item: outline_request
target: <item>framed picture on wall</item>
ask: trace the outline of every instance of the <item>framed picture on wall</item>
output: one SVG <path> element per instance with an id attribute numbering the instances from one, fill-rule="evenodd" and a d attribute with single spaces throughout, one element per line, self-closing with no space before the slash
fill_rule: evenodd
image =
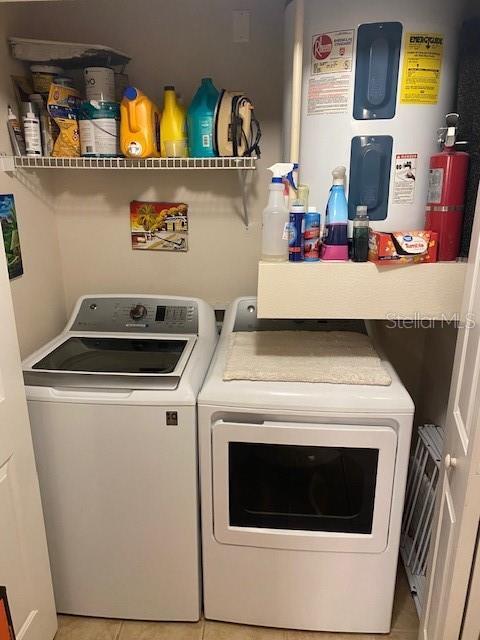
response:
<path id="1" fill-rule="evenodd" d="M 15 640 L 15 634 L 11 615 L 8 603 L 7 592 L 5 586 L 0 586 L 0 640 Z"/>
<path id="2" fill-rule="evenodd" d="M 14 197 L 13 194 L 8 194 L 4 195 L 0 195 L 0 221 L 7 262 L 9 276 L 10 280 L 23 274 L 23 266 L 17 220 Z"/>
<path id="3" fill-rule="evenodd" d="M 130 206 L 130 225 L 132 249 L 157 251 L 184 252 L 188 250 L 188 205 L 184 203 L 131 201 Z"/>

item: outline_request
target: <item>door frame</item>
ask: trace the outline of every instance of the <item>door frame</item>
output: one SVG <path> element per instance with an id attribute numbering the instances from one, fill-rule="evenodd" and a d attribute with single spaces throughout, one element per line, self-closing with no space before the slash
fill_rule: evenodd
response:
<path id="1" fill-rule="evenodd" d="M 477 201 L 459 325 L 447 413 L 445 423 L 445 439 L 444 462 L 439 481 L 427 571 L 427 595 L 420 622 L 419 640 L 449 640 L 460 638 L 477 538 L 480 516 L 480 383 L 479 378 L 480 358 L 480 196 Z"/>

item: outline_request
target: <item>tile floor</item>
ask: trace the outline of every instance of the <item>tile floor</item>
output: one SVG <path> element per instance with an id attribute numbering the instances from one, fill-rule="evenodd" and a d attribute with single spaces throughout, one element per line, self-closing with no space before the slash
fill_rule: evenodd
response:
<path id="1" fill-rule="evenodd" d="M 229 624 L 202 620 L 197 623 L 160 623 L 111 620 L 59 615 L 59 627 L 55 640 L 379 640 L 389 638 L 393 640 L 416 640 L 418 632 L 418 620 L 415 607 L 403 569 L 399 567 L 396 594 L 392 624 L 392 632 L 388 635 L 337 634 L 295 631 Z"/>

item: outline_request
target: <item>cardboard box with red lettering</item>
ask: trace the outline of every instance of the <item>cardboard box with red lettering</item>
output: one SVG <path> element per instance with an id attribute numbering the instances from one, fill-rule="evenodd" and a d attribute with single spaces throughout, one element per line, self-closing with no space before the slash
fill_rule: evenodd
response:
<path id="1" fill-rule="evenodd" d="M 369 249 L 368 260 L 380 264 L 398 264 L 428 262 L 432 263 L 437 261 L 438 245 L 438 233 L 427 230 L 423 230 L 392 232 L 380 232 L 370 229 L 369 238 Z"/>

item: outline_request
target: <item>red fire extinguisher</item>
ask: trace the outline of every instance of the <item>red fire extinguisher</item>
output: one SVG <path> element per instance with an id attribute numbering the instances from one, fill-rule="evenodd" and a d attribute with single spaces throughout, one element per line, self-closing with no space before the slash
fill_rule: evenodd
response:
<path id="1" fill-rule="evenodd" d="M 465 152 L 456 150 L 456 140 L 459 115 L 454 112 L 446 116 L 446 127 L 439 130 L 439 141 L 443 147 L 442 151 L 432 156 L 430 160 L 429 181 L 429 186 L 426 209 L 426 229 L 438 232 L 438 261 L 451 261 L 456 259 L 459 253 L 464 207 L 464 203 L 469 161 L 469 154 Z"/>

